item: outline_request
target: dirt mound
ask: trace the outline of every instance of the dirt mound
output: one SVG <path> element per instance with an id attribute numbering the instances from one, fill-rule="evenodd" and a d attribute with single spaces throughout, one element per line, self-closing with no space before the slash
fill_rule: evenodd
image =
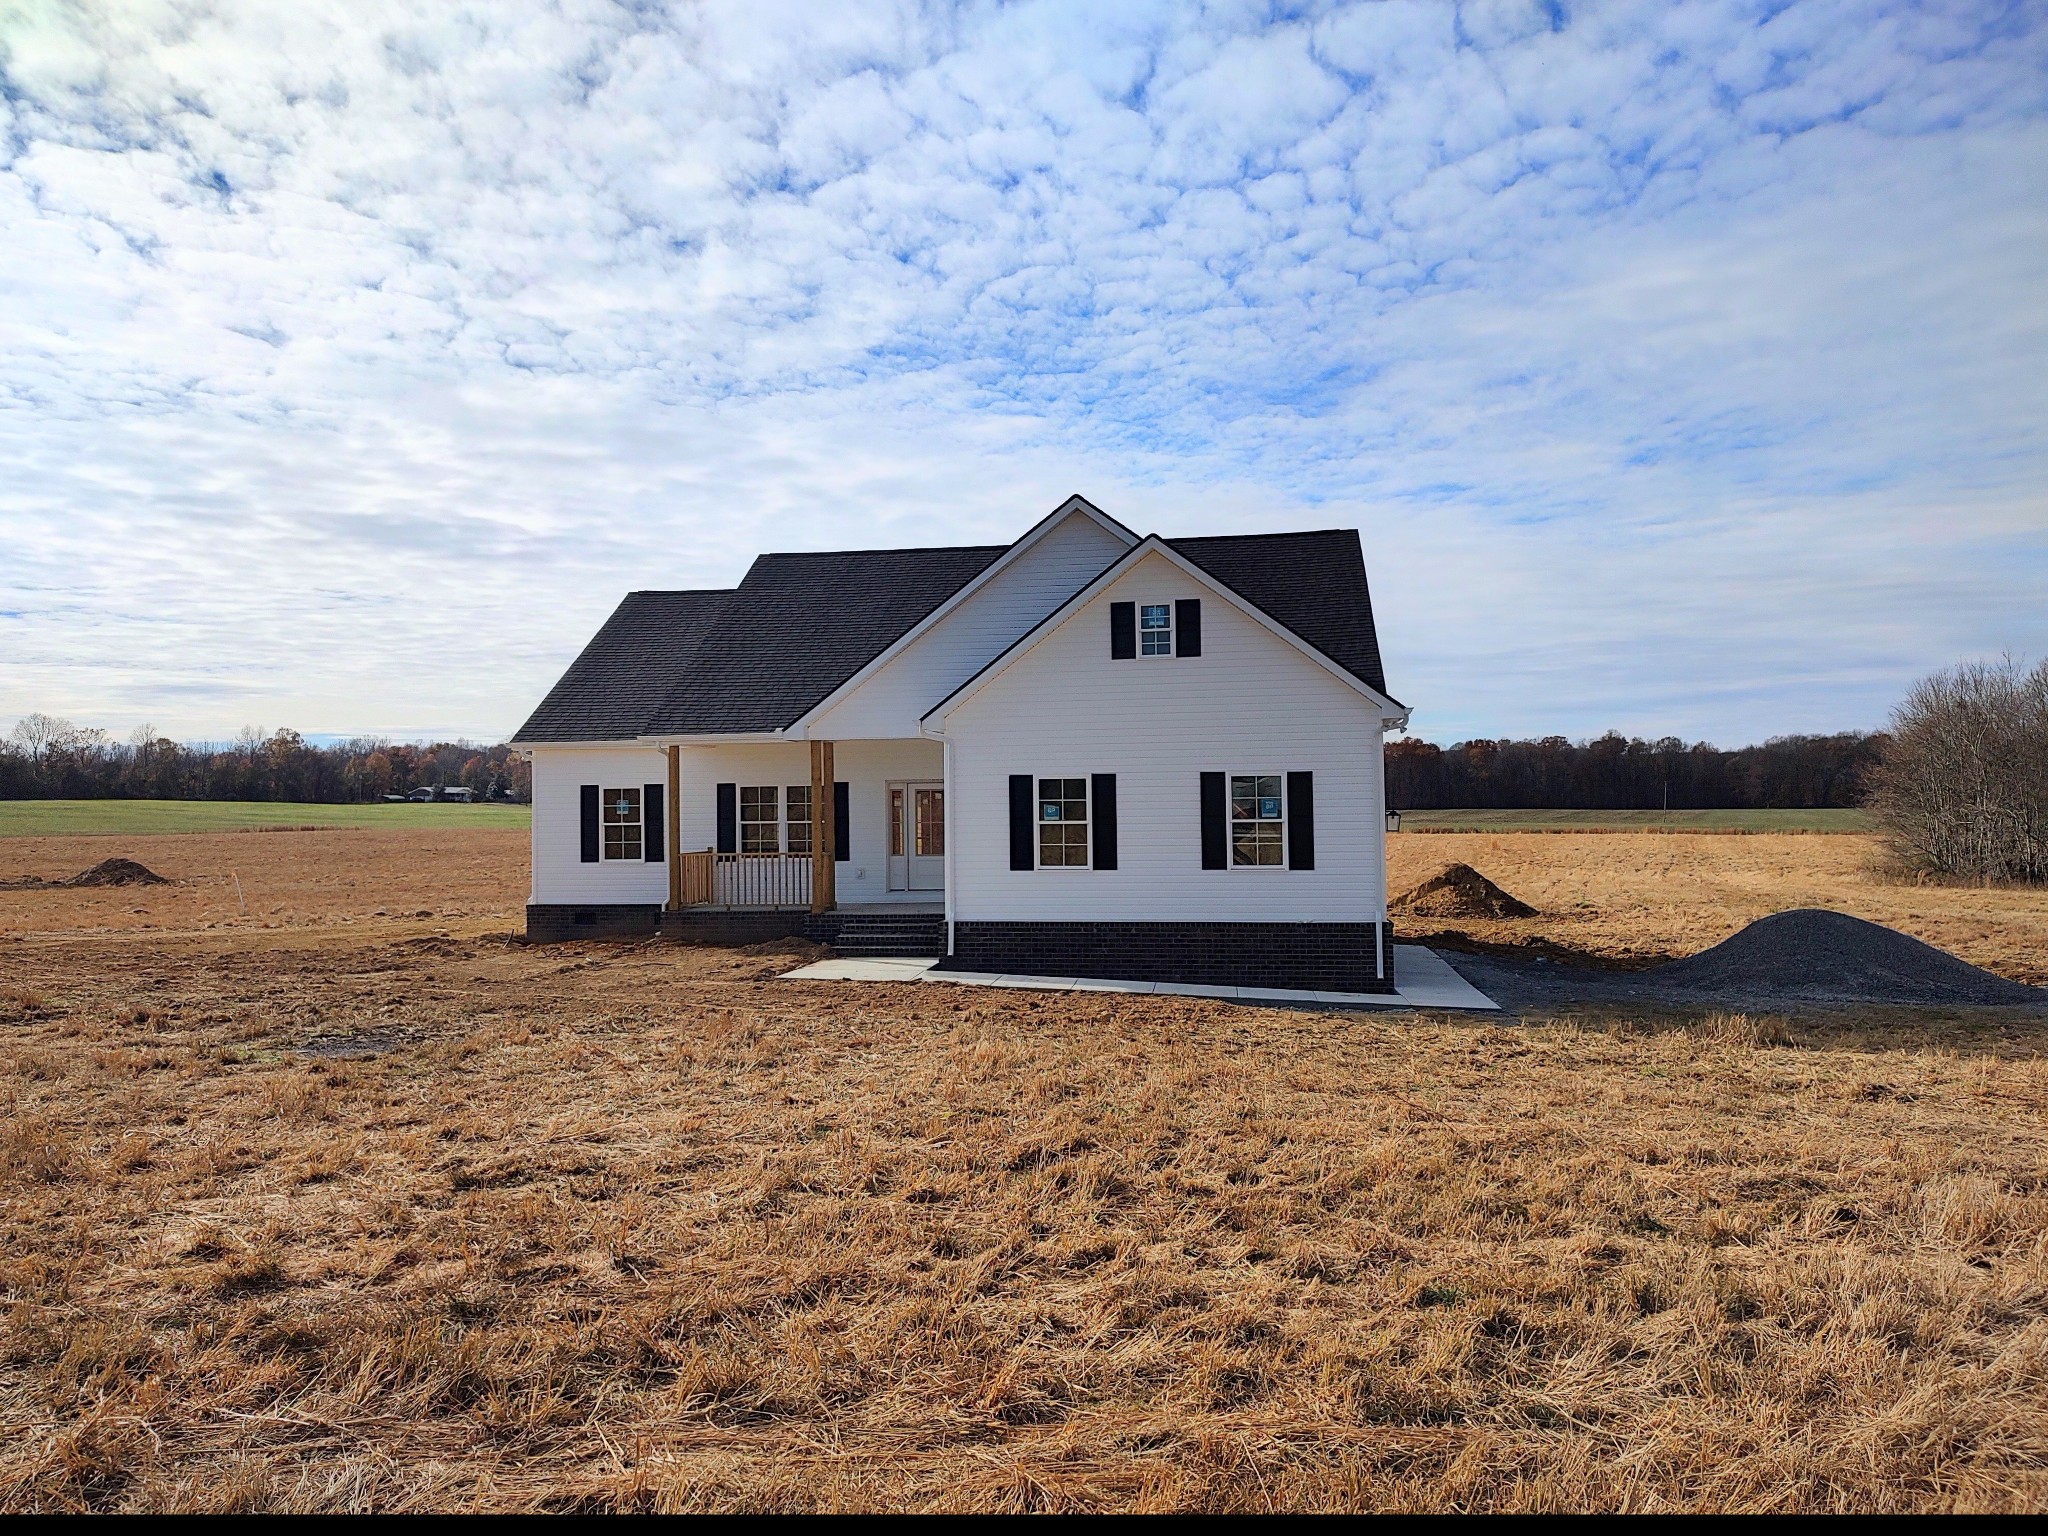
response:
<path id="1" fill-rule="evenodd" d="M 1918 1004 L 2041 1004 L 2048 1001 L 2048 991 L 2020 985 L 1980 969 L 1905 934 L 1845 914 L 1817 909 L 1794 909 L 1758 920 L 1709 950 L 1644 973 L 1642 979 L 1663 988 L 1707 994 L 1766 993 L 1810 1001 Z"/>
<path id="2" fill-rule="evenodd" d="M 1454 862 L 1390 903 L 1394 908 L 1422 916 L 1442 918 L 1517 918 L 1537 915 L 1536 909 L 1516 899 L 1468 865 Z"/>
<path id="3" fill-rule="evenodd" d="M 113 858 L 101 862 L 77 875 L 65 879 L 55 880 L 32 876 L 0 881 L 0 890 L 53 890 L 69 888 L 165 884 L 171 883 L 136 861 L 120 858 Z"/>
<path id="4" fill-rule="evenodd" d="M 123 858 L 109 858 L 61 883 L 73 887 L 90 887 L 167 884 L 167 880 L 138 862 Z"/>
<path id="5" fill-rule="evenodd" d="M 801 963 L 834 958 L 835 952 L 828 946 L 799 937 L 783 937 L 739 947 L 736 952 L 740 955 L 752 957 L 788 957 Z"/>

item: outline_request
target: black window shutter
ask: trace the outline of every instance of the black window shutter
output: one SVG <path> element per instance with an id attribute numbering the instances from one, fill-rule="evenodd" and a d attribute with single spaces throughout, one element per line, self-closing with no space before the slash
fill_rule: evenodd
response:
<path id="1" fill-rule="evenodd" d="M 1227 813 L 1225 775 L 1220 772 L 1203 772 L 1200 777 L 1201 836 L 1202 869 L 1217 870 L 1228 868 Z"/>
<path id="2" fill-rule="evenodd" d="M 1092 867 L 1097 870 L 1116 870 L 1118 864 L 1116 776 L 1112 774 L 1096 774 L 1091 777 L 1091 819 Z"/>
<path id="3" fill-rule="evenodd" d="M 580 791 L 581 835 L 581 863 L 599 862 L 601 845 L 600 820 L 600 785 L 581 785 Z"/>
<path id="4" fill-rule="evenodd" d="M 1030 871 L 1035 868 L 1033 798 L 1032 778 L 1028 775 L 1010 775 L 1009 781 L 1010 841 L 1010 869 Z"/>
<path id="5" fill-rule="evenodd" d="M 717 852 L 722 853 L 737 853 L 737 786 L 733 783 L 721 783 L 716 786 L 716 822 Z"/>
<path id="6" fill-rule="evenodd" d="M 643 788 L 644 821 L 643 852 L 644 861 L 651 863 L 666 862 L 666 843 L 664 786 L 660 784 L 646 784 Z"/>
<path id="7" fill-rule="evenodd" d="M 1312 772 L 1289 772 L 1286 776 L 1286 802 L 1288 862 L 1290 869 L 1311 870 L 1315 869 L 1315 846 Z"/>
<path id="8" fill-rule="evenodd" d="M 1111 659 L 1133 659 L 1136 655 L 1136 625 L 1135 602 L 1115 602 L 1110 605 Z"/>
<path id="9" fill-rule="evenodd" d="M 1198 657 L 1202 654 L 1201 599 L 1178 599 L 1175 604 L 1175 622 L 1176 654 L 1181 657 Z"/>
<path id="10" fill-rule="evenodd" d="M 851 858 L 850 847 L 850 786 L 848 781 L 835 781 L 833 788 L 834 842 L 834 862 L 849 862 Z"/>

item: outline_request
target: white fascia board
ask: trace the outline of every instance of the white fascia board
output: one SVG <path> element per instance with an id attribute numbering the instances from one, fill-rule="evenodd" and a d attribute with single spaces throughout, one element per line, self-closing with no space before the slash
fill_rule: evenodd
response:
<path id="1" fill-rule="evenodd" d="M 1094 580 L 924 716 L 920 722 L 928 734 L 942 737 L 945 716 L 1033 648 L 1042 638 L 1092 600 L 1148 553 L 1158 552 L 1193 581 L 1249 617 L 1377 707 L 1383 722 L 1406 721 L 1408 709 L 1351 674 L 1302 638 L 1181 555 L 1157 535 L 1148 535 Z"/>
<path id="2" fill-rule="evenodd" d="M 807 739 L 809 722 L 889 663 L 947 615 L 957 609 L 1072 514 L 1084 514 L 1131 549 L 1139 542 L 1139 536 L 1076 493 L 1019 538 L 985 569 L 788 727 L 790 733 Z"/>
<path id="3" fill-rule="evenodd" d="M 640 737 L 630 745 L 664 747 L 673 745 L 683 747 L 746 744 L 778 743 L 804 739 L 795 735 L 790 730 L 745 732 L 652 734 Z"/>
<path id="4" fill-rule="evenodd" d="M 581 750 L 590 749 L 641 749 L 650 744 L 647 738 L 618 738 L 563 741 L 551 741 L 530 742 L 517 740 L 507 743 L 509 749 L 529 753 L 538 750 L 565 749 Z"/>

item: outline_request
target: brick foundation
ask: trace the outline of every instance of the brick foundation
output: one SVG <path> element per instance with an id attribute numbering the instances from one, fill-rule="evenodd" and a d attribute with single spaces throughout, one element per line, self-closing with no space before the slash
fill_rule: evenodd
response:
<path id="1" fill-rule="evenodd" d="M 529 942 L 544 943 L 583 939 L 639 938 L 656 934 L 662 910 L 658 904 L 529 904 L 526 910 L 526 937 Z"/>
<path id="2" fill-rule="evenodd" d="M 959 921 L 954 924 L 954 952 L 938 968 L 966 971 L 1355 992 L 1393 992 L 1393 929 L 1372 923 L 1108 923 Z M 1375 943 L 1383 953 L 1376 968 Z"/>

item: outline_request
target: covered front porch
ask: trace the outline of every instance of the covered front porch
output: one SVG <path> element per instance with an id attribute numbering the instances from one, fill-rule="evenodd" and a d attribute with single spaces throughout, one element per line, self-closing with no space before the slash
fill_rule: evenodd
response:
<path id="1" fill-rule="evenodd" d="M 906 916 L 943 915 L 947 872 L 945 753 L 939 742 L 916 740 L 679 742 L 664 746 L 674 815 L 666 829 L 669 914 L 810 913 L 890 911 Z"/>

